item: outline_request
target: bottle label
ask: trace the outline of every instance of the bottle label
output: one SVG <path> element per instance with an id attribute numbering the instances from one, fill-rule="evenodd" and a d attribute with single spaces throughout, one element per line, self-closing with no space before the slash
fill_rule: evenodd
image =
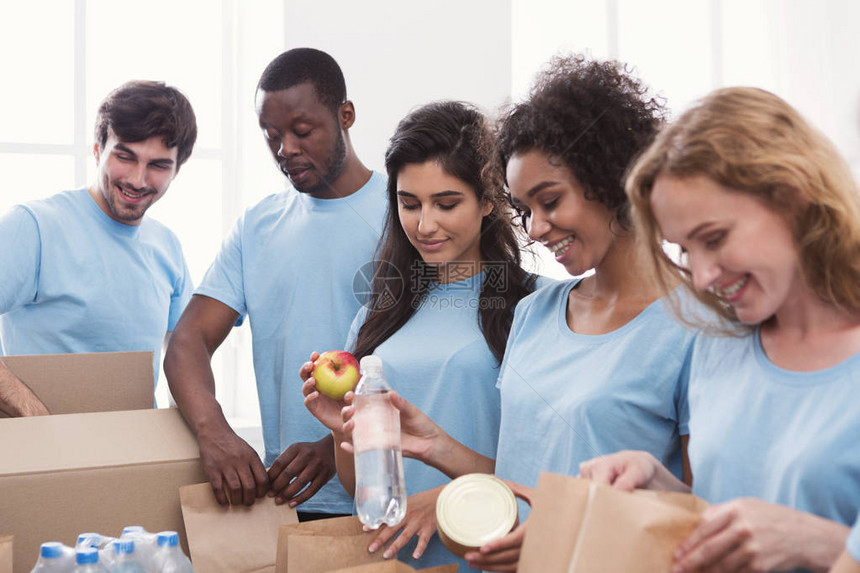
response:
<path id="1" fill-rule="evenodd" d="M 385 394 L 357 396 L 355 402 L 355 426 L 353 434 L 353 442 L 357 452 L 385 449 L 400 449 L 400 426 L 399 413 L 390 402 L 389 396 Z"/>

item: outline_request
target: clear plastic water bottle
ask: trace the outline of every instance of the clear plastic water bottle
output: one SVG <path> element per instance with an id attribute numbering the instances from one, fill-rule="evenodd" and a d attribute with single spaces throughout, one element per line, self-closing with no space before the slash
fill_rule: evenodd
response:
<path id="1" fill-rule="evenodd" d="M 391 389 L 383 376 L 382 360 L 378 357 L 371 355 L 362 358 L 360 364 L 362 376 L 355 391 L 355 424 L 353 435 L 356 486 L 355 501 L 360 522 L 375 530 L 383 524 L 394 526 L 402 520 L 406 512 L 407 497 L 405 487 L 401 448 L 399 411 L 389 402 Z"/>
<path id="2" fill-rule="evenodd" d="M 158 533 L 157 538 L 158 548 L 155 554 L 153 562 L 155 572 L 160 573 L 193 573 L 193 569 L 192 564 L 179 545 L 179 537 L 177 532 L 173 531 L 165 531 Z"/>
<path id="3" fill-rule="evenodd" d="M 143 526 L 135 525 L 124 527 L 119 539 L 129 539 L 135 541 L 135 553 L 139 562 L 147 572 L 153 571 L 152 566 L 154 556 L 157 550 L 157 534 L 148 532 Z"/>
<path id="4" fill-rule="evenodd" d="M 75 551 L 87 548 L 93 548 L 100 549 L 106 545 L 112 538 L 107 537 L 95 532 L 79 533 L 75 546 Z"/>
<path id="5" fill-rule="evenodd" d="M 94 547 L 83 547 L 76 550 L 76 566 L 72 569 L 72 573 L 106 573 L 107 569 L 99 563 L 99 550 Z"/>
<path id="6" fill-rule="evenodd" d="M 131 539 L 125 539 L 121 538 L 113 543 L 114 553 L 114 562 L 110 569 L 110 573 L 147 573 L 147 570 L 140 561 L 135 551 L 135 541 Z"/>
<path id="7" fill-rule="evenodd" d="M 116 538 L 105 536 L 95 532 L 79 533 L 75 547 L 76 551 L 82 549 L 91 547 L 99 550 L 99 563 L 105 571 L 113 564 L 113 548 L 112 544 Z"/>
<path id="8" fill-rule="evenodd" d="M 71 571 L 74 566 L 74 550 L 59 542 L 46 542 L 41 544 L 39 557 L 31 573 L 67 573 Z"/>

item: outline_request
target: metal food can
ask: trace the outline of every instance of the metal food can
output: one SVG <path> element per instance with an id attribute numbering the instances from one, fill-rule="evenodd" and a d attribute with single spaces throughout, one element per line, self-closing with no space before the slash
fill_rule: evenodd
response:
<path id="1" fill-rule="evenodd" d="M 453 553 L 461 557 L 470 551 L 475 551 L 488 542 L 506 535 L 517 525 L 518 515 L 516 498 L 510 488 L 501 480 L 492 475 L 476 473 L 465 475 L 455 479 L 443 488 L 437 500 L 436 513 L 438 534 L 445 546 Z"/>

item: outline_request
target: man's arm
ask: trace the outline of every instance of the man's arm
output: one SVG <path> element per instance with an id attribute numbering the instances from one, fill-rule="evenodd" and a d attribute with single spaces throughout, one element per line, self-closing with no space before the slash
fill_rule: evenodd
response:
<path id="1" fill-rule="evenodd" d="M 47 415 L 51 414 L 46 407 L 29 387 L 6 368 L 5 364 L 0 359 L 0 410 L 12 417 Z"/>
<path id="2" fill-rule="evenodd" d="M 217 300 L 196 294 L 187 306 L 171 336 L 164 362 L 164 368 L 172 396 L 186 421 L 197 437 L 204 469 L 209 477 L 217 501 L 222 504 L 226 503 L 252 505 L 257 497 L 265 495 L 269 487 L 269 480 L 264 466 L 255 450 L 235 433 L 229 425 L 215 396 L 215 382 L 210 362 L 213 354 L 229 333 L 239 316 L 235 310 Z"/>

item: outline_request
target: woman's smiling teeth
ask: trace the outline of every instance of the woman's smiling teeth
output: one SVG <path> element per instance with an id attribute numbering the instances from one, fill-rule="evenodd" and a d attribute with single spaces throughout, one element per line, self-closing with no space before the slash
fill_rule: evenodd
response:
<path id="1" fill-rule="evenodd" d="M 727 287 L 720 287 L 719 289 L 725 299 L 730 299 L 747 283 L 749 278 L 747 275 L 743 277 Z"/>
<path id="2" fill-rule="evenodd" d="M 574 236 L 570 236 L 554 244 L 546 246 L 554 255 L 558 255 L 562 253 L 574 240 Z"/>

